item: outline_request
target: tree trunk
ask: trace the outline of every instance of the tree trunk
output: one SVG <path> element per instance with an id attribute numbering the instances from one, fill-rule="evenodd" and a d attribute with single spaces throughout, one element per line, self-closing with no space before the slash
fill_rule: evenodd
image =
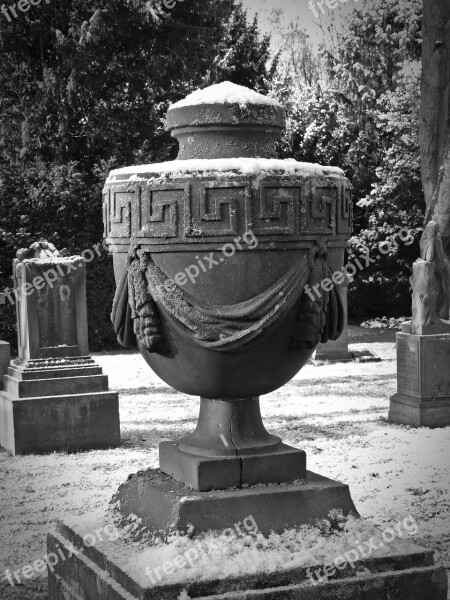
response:
<path id="1" fill-rule="evenodd" d="M 426 223 L 433 219 L 439 223 L 446 255 L 450 257 L 450 0 L 424 0 L 423 29 L 423 62 L 420 115 L 420 135 L 422 158 L 422 177 L 427 209 Z"/>

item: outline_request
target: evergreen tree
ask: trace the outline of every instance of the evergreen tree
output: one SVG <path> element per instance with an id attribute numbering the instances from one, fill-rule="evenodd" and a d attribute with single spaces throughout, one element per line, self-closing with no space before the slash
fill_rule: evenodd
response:
<path id="1" fill-rule="evenodd" d="M 267 74 L 265 68 L 269 53 L 269 39 L 260 37 L 257 21 L 249 25 L 241 5 L 232 0 L 192 0 L 176 3 L 169 11 L 160 0 L 61 0 L 36 6 L 9 21 L 0 15 L 0 180 L 0 284 L 11 288 L 11 264 L 16 250 L 42 237 L 75 253 L 88 248 L 102 239 L 101 191 L 108 171 L 113 167 L 172 159 L 176 153 L 176 143 L 164 129 L 164 118 L 169 105 L 204 84 L 208 75 L 213 83 L 223 80 L 210 74 L 225 56 L 226 73 L 237 83 L 263 88 Z M 114 283 L 110 261 L 88 267 L 88 308 L 92 349 L 114 342 L 109 319 Z M 9 306 L 2 308 L 0 338 L 14 341 L 14 309 Z M 248 57 L 241 72 L 239 62 Z M 233 56 L 235 45 L 240 50 Z"/>
<path id="2" fill-rule="evenodd" d="M 418 111 L 419 107 L 422 0 L 379 0 L 352 11 L 341 29 L 332 24 L 325 33 L 326 39 L 322 52 L 323 61 L 316 81 L 310 86 L 306 78 L 293 79 L 288 67 L 285 78 L 278 78 L 276 92 L 287 108 L 288 126 L 280 148 L 280 155 L 342 167 L 353 184 L 355 235 L 349 243 L 349 259 L 368 250 L 373 258 L 379 255 L 377 245 L 405 227 L 410 228 L 417 241 L 411 246 L 400 245 L 359 274 L 350 288 L 350 309 L 353 316 L 380 316 L 387 313 L 392 317 L 410 313 L 410 278 L 412 261 L 417 257 L 417 247 L 423 220 L 424 201 L 420 177 L 419 124 Z"/>
<path id="3" fill-rule="evenodd" d="M 271 87 L 271 83 L 277 68 L 278 56 L 271 60 L 270 43 L 270 35 L 261 35 L 257 15 L 251 24 L 247 20 L 247 13 L 239 2 L 235 8 L 230 19 L 225 28 L 225 33 L 219 46 L 217 55 L 204 80 L 204 85 L 228 81 L 251 88 L 266 95 Z"/>

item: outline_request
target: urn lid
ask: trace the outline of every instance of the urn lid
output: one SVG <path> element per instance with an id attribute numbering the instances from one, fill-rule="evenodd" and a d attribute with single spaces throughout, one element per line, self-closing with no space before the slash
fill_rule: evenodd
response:
<path id="1" fill-rule="evenodd" d="M 278 101 L 247 88 L 230 82 L 224 82 L 194 92 L 170 107 L 167 114 L 166 127 L 180 142 L 179 159 L 206 158 L 261 157 L 271 158 L 275 156 L 275 143 L 280 137 L 285 125 L 285 117 L 284 110 Z"/>
<path id="2" fill-rule="evenodd" d="M 171 131 L 177 128 L 192 126 L 196 127 L 218 125 L 239 126 L 245 124 L 257 126 L 266 125 L 278 127 L 282 130 L 285 123 L 284 110 L 277 100 L 263 95 L 248 88 L 228 82 L 223 82 L 192 93 L 182 100 L 170 106 L 167 114 L 166 127 Z"/>
<path id="3" fill-rule="evenodd" d="M 285 122 L 284 109 L 278 101 L 247 88 L 228 82 L 224 82 L 193 93 L 170 107 L 167 115 L 166 126 L 179 141 L 179 152 L 176 160 L 159 163 L 121 168 L 112 170 L 106 183 L 113 185 L 122 182 L 130 182 L 144 179 L 153 180 L 162 178 L 167 180 L 198 176 L 221 178 L 238 176 L 257 177 L 279 175 L 286 177 L 313 177 L 330 176 L 342 178 L 345 172 L 335 167 L 323 167 L 317 164 L 304 163 L 291 159 L 278 159 L 276 144 L 283 130 Z"/>

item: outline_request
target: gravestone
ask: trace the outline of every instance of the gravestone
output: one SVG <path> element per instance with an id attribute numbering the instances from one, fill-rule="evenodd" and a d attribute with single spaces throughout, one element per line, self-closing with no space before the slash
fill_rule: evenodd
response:
<path id="1" fill-rule="evenodd" d="M 344 324 L 341 336 L 336 340 L 330 340 L 324 344 L 319 344 L 315 353 L 314 360 L 314 364 L 319 365 L 330 362 L 347 362 L 351 361 L 360 362 L 379 362 L 382 360 L 373 354 L 367 349 L 355 350 L 349 351 L 349 344 L 348 317 L 348 288 L 351 281 L 348 276 L 345 276 L 345 280 L 339 287 L 342 303 L 344 310 Z"/>
<path id="2" fill-rule="evenodd" d="M 8 367 L 11 357 L 10 348 L 10 344 L 4 341 L 0 340 L 0 390 L 3 389 L 3 377 L 7 371 Z M 0 293 L 0 305 L 4 305 L 6 301 L 5 293 Z"/>
<path id="3" fill-rule="evenodd" d="M 390 398 L 389 422 L 417 427 L 437 428 L 450 426 L 450 339 L 449 304 L 450 267 L 444 253 L 438 225 L 431 221 L 425 229 L 421 242 L 421 258 L 413 264 L 413 275 L 410 280 L 413 291 L 412 306 L 413 317 L 410 323 L 403 324 L 401 333 L 397 333 L 397 393 Z"/>
<path id="4" fill-rule="evenodd" d="M 87 549 L 81 527 L 62 523 L 48 538 L 48 550 L 73 547 L 76 551 L 49 573 L 49 600 L 115 600 L 202 598 L 210 600 L 300 598 L 307 600 L 356 598 L 363 600 L 398 598 L 422 600 L 428 591 L 435 600 L 447 600 L 447 576 L 444 568 L 435 568 L 431 552 L 405 543 L 396 555 L 377 558 L 316 587 L 309 584 L 304 569 L 287 573 L 267 568 L 260 572 L 188 585 L 153 585 L 131 572 L 129 567 L 150 557 L 144 535 L 187 533 L 194 538 L 209 530 L 222 532 L 252 515 L 264 535 L 327 519 L 332 509 L 358 516 L 347 485 L 307 471 L 305 451 L 288 445 L 264 428 L 258 397 L 282 387 L 307 363 L 319 343 L 337 339 L 343 330 L 344 314 L 339 291 L 331 280 L 332 268 L 342 268 L 346 243 L 351 233 L 351 186 L 341 170 L 276 159 L 276 143 L 284 128 L 284 112 L 279 102 L 228 82 L 198 92 L 169 108 L 166 125 L 179 142 L 178 161 L 120 169 L 111 173 L 104 190 L 105 233 L 114 255 L 117 289 L 112 316 L 118 338 L 125 348 L 138 347 L 150 367 L 168 384 L 182 393 L 200 395 L 200 415 L 195 431 L 185 437 L 160 443 L 160 469 L 147 469 L 127 478 L 111 501 L 114 514 L 86 516 L 86 524 L 94 532 L 104 517 L 134 525 L 124 545 Z M 314 302 L 305 291 L 329 279 L 323 294 Z"/>
<path id="5" fill-rule="evenodd" d="M 336 340 L 331 340 L 324 344 L 319 344 L 314 357 L 318 360 L 323 360 L 340 362 L 353 360 L 354 356 L 349 350 L 348 325 L 348 287 L 350 282 L 347 277 L 339 287 L 342 304 L 344 308 L 344 326 L 341 336 Z"/>
<path id="6" fill-rule="evenodd" d="M 0 395 L 0 445 L 13 454 L 104 448 L 120 445 L 120 433 L 118 393 L 109 391 L 107 376 L 102 374 L 102 370 L 89 355 L 86 304 L 86 264 L 80 256 L 62 256 L 50 243 L 38 242 L 27 249 L 19 251 L 13 265 L 14 286 L 17 291 L 16 300 L 18 343 L 18 358 L 11 361 L 4 379 L 4 390 Z"/>

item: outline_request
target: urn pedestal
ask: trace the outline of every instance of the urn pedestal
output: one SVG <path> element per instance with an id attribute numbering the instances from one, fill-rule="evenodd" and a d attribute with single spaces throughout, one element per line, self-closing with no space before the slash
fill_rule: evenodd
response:
<path id="1" fill-rule="evenodd" d="M 259 398 L 247 398 L 234 400 L 201 398 L 200 413 L 198 424 L 194 433 L 176 442 L 161 442 L 159 456 L 161 470 L 195 490 L 206 491 L 217 489 L 239 488 L 266 483 L 289 483 L 306 477 L 306 453 L 282 443 L 279 437 L 271 435 L 265 430 L 260 413 Z"/>
<path id="2" fill-rule="evenodd" d="M 337 339 L 343 330 L 344 313 L 338 288 L 333 284 L 314 302 L 304 290 L 318 285 L 343 265 L 345 247 L 351 232 L 351 186 L 340 169 L 276 159 L 275 146 L 284 125 L 283 109 L 276 101 L 226 82 L 193 95 L 168 109 L 167 127 L 181 144 L 177 161 L 112 171 L 104 188 L 105 235 L 114 259 L 117 289 L 112 318 L 120 343 L 127 348 L 137 347 L 154 372 L 177 391 L 202 397 L 198 427 L 189 437 L 160 444 L 160 470 L 146 470 L 132 476 L 119 488 L 112 501 L 113 514 L 123 524 L 132 521 L 153 534 L 189 533 L 194 539 L 208 530 L 222 531 L 254 514 L 264 535 L 326 519 L 332 509 L 358 516 L 347 486 L 307 472 L 305 453 L 266 431 L 261 418 L 258 396 L 272 392 L 288 382 L 310 358 L 318 344 Z M 329 584 L 311 585 L 304 570 L 261 572 L 235 580 L 211 581 L 197 585 L 147 585 L 127 571 L 125 554 L 145 551 L 137 538 L 111 550 L 85 549 L 78 527 L 61 524 L 57 533 L 49 535 L 49 549 L 72 543 L 79 551 L 49 574 L 50 600 L 72 600 L 210 598 L 224 599 L 277 598 L 388 600 L 405 587 L 404 600 L 418 600 L 424 590 L 438 590 L 435 600 L 444 600 L 443 570 L 436 569 L 428 552 L 409 548 L 387 561 L 375 556 L 365 579 L 360 576 L 361 564 Z"/>

